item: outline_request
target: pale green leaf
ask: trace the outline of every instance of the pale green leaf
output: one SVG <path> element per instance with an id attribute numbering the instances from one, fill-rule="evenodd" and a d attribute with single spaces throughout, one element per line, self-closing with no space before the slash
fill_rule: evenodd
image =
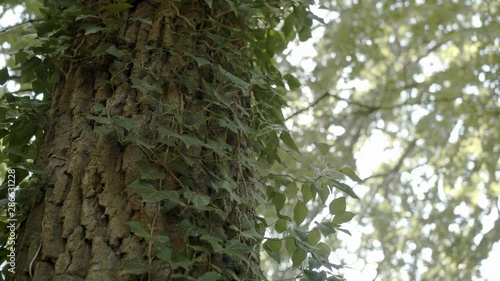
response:
<path id="1" fill-rule="evenodd" d="M 304 260 L 306 259 L 307 255 L 306 251 L 305 250 L 301 248 L 297 248 L 294 253 L 293 252 L 291 259 L 292 257 L 293 266 L 296 268 L 300 268 L 301 265 Z"/>
<path id="2" fill-rule="evenodd" d="M 308 210 L 305 203 L 304 202 L 299 200 L 296 204 L 293 211 L 294 215 L 293 218 L 296 224 L 299 225 L 303 222 L 307 215 L 308 214 Z"/>
<path id="3" fill-rule="evenodd" d="M 341 197 L 336 199 L 335 199 L 330 203 L 329 208 L 330 214 L 335 215 L 340 213 L 345 212 L 346 208 L 346 201 L 345 197 Z"/>
<path id="4" fill-rule="evenodd" d="M 335 216 L 332 221 L 333 223 L 340 224 L 350 221 L 355 215 L 354 213 L 350 212 L 344 212 L 336 215 Z"/>
<path id="5" fill-rule="evenodd" d="M 349 167 L 343 167 L 339 169 L 340 172 L 346 175 L 354 181 L 361 183 L 363 180 L 357 176 L 353 169 Z"/>
<path id="6" fill-rule="evenodd" d="M 199 281 L 216 281 L 225 279 L 223 277 L 223 276 L 216 272 L 207 272 L 205 273 L 196 280 Z"/>

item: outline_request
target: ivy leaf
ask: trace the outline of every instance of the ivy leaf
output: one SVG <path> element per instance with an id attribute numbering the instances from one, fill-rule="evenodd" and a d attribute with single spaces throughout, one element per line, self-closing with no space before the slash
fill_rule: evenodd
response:
<path id="1" fill-rule="evenodd" d="M 179 137 L 184 144 L 185 144 L 187 148 L 190 148 L 190 146 L 204 146 L 205 144 L 203 141 L 196 137 L 194 137 L 190 135 L 179 135 Z"/>
<path id="2" fill-rule="evenodd" d="M 306 217 L 308 213 L 308 210 L 305 203 L 304 202 L 299 200 L 293 210 L 294 216 L 293 218 L 296 224 L 299 225 L 303 222 Z"/>
<path id="3" fill-rule="evenodd" d="M 160 260 L 165 261 L 169 261 L 171 260 L 172 252 L 171 248 L 167 247 L 162 248 L 157 254 L 157 256 Z"/>
<path id="4" fill-rule="evenodd" d="M 300 154 L 300 152 L 297 146 L 290 133 L 285 131 L 282 131 L 280 135 L 280 138 L 288 147 L 297 152 Z"/>
<path id="5" fill-rule="evenodd" d="M 251 85 L 245 81 L 240 78 L 229 72 L 224 69 L 219 65 L 218 67 L 221 74 L 226 77 L 232 82 L 237 85 L 240 86 L 241 89 L 245 91 L 248 91 Z"/>
<path id="6" fill-rule="evenodd" d="M 359 197 L 357 196 L 349 185 L 345 184 L 335 180 L 333 180 L 332 183 L 332 185 L 344 192 L 348 195 L 356 199 L 359 199 Z"/>
<path id="7" fill-rule="evenodd" d="M 103 7 L 105 9 L 113 13 L 118 13 L 124 11 L 133 7 L 131 4 L 127 3 L 113 3 L 115 4 L 110 4 Z"/>
<path id="8" fill-rule="evenodd" d="M 285 203 L 286 199 L 286 197 L 284 194 L 280 193 L 276 193 L 272 200 L 273 203 L 276 209 L 276 212 L 279 213 L 283 207 Z"/>
<path id="9" fill-rule="evenodd" d="M 209 7 L 209 8 L 213 8 L 212 7 L 213 0 L 205 0 L 205 1 Z"/>
<path id="10" fill-rule="evenodd" d="M 202 194 L 193 193 L 193 194 L 190 199 L 191 199 L 191 201 L 195 207 L 204 207 L 208 205 L 209 205 L 211 199 L 209 196 Z"/>
<path id="11" fill-rule="evenodd" d="M 223 276 L 216 272 L 207 272 L 205 273 L 196 280 L 198 281 L 215 281 L 223 279 Z"/>
<path id="12" fill-rule="evenodd" d="M 357 176 L 353 169 L 349 167 L 343 167 L 339 169 L 340 172 L 346 175 L 354 181 L 361 183 L 363 180 Z"/>
<path id="13" fill-rule="evenodd" d="M 123 263 L 123 268 L 124 268 L 121 272 L 121 274 L 129 274 L 138 275 L 146 273 L 150 270 L 151 270 L 151 265 L 149 265 L 146 261 L 138 259 L 133 259 L 129 260 L 125 260 Z"/>
<path id="14" fill-rule="evenodd" d="M 152 180 L 163 179 L 166 177 L 166 174 L 160 171 L 143 161 L 137 163 L 138 169 L 142 179 L 148 180 Z"/>
<path id="15" fill-rule="evenodd" d="M 148 83 L 147 82 L 137 78 L 133 77 L 131 78 L 132 84 L 132 88 L 135 88 L 141 90 L 145 92 L 153 91 L 158 93 L 160 94 L 163 92 L 161 86 L 157 85 L 153 85 Z"/>
<path id="16" fill-rule="evenodd" d="M 149 232 L 145 229 L 142 226 L 138 221 L 129 221 L 127 223 L 131 229 L 133 233 L 137 236 L 145 238 L 149 238 L 151 236 Z"/>
<path id="17" fill-rule="evenodd" d="M 119 58 L 123 57 L 124 53 L 124 52 L 118 49 L 117 49 L 115 45 L 111 45 L 108 49 L 107 48 L 105 52 L 118 58 Z"/>
<path id="18" fill-rule="evenodd" d="M 153 185 L 142 180 L 136 180 L 131 183 L 128 187 L 134 190 L 137 194 L 141 195 L 144 202 L 153 202 L 151 203 L 158 202 L 164 200 L 168 200 L 177 203 L 181 203 L 179 200 L 179 194 L 177 191 L 169 190 L 165 190 L 159 191 L 155 189 Z"/>
<path id="19" fill-rule="evenodd" d="M 346 211 L 346 202 L 345 197 L 341 197 L 334 200 L 330 203 L 329 208 L 330 214 L 334 215 L 339 214 Z"/>

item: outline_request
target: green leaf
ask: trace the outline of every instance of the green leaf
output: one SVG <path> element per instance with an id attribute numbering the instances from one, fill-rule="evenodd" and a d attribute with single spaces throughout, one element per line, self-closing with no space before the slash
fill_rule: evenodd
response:
<path id="1" fill-rule="evenodd" d="M 124 52 L 118 49 L 117 49 L 115 45 L 111 45 L 108 49 L 107 48 L 105 52 L 118 58 L 119 58 L 123 57 L 124 53 Z"/>
<path id="2" fill-rule="evenodd" d="M 198 65 L 198 67 L 200 67 L 206 65 L 211 65 L 211 62 L 207 59 L 203 57 L 194 57 L 194 58 L 196 61 Z"/>
<path id="3" fill-rule="evenodd" d="M 165 261 L 171 261 L 172 251 L 170 247 L 163 247 L 157 254 L 157 256 L 160 260 Z"/>
<path id="4" fill-rule="evenodd" d="M 293 263 L 293 266 L 297 268 L 299 268 L 304 260 L 306 259 L 307 255 L 306 251 L 305 250 L 301 248 L 297 248 L 294 253 L 293 253 L 291 258 Z"/>
<path id="5" fill-rule="evenodd" d="M 209 7 L 209 8 L 213 8 L 212 7 L 213 0 L 205 0 L 205 1 Z"/>
<path id="6" fill-rule="evenodd" d="M 142 226 L 138 221 L 130 221 L 126 224 L 128 224 L 132 231 L 135 235 L 141 237 L 148 238 L 151 236 L 149 232 L 145 229 Z"/>
<path id="7" fill-rule="evenodd" d="M 345 212 L 346 208 L 346 201 L 345 197 L 341 197 L 334 200 L 330 203 L 329 208 L 330 214 L 335 215 L 340 213 Z"/>
<path id="8" fill-rule="evenodd" d="M 356 199 L 359 199 L 359 197 L 357 196 L 349 185 L 345 184 L 335 180 L 332 180 L 332 185 L 344 192 L 348 195 Z"/>
<path id="9" fill-rule="evenodd" d="M 138 169 L 141 176 L 141 179 L 147 180 L 151 180 L 164 179 L 166 176 L 166 174 L 160 171 L 155 168 L 150 164 L 143 161 L 137 163 Z"/>
<path id="10" fill-rule="evenodd" d="M 319 249 L 316 253 L 318 254 L 325 259 L 328 259 L 329 256 L 332 251 L 329 245 L 323 242 L 319 242 L 315 247 L 318 249 Z"/>
<path id="11" fill-rule="evenodd" d="M 317 228 L 315 228 L 315 229 L 309 232 L 308 235 L 308 243 L 313 246 L 317 245 L 321 238 L 321 233 L 319 229 Z"/>
<path id="12" fill-rule="evenodd" d="M 124 11 L 133 7 L 131 4 L 127 3 L 113 3 L 115 4 L 110 4 L 103 7 L 105 9 L 113 13 L 118 13 Z"/>
<path id="13" fill-rule="evenodd" d="M 291 238 L 287 238 L 285 241 L 285 247 L 289 255 L 292 255 L 295 251 L 297 248 L 295 239 Z"/>
<path id="14" fill-rule="evenodd" d="M 136 136 L 129 134 L 123 139 L 124 143 L 131 143 L 136 145 L 139 147 L 151 150 L 155 148 L 155 146 L 147 143 L 142 139 Z"/>
<path id="15" fill-rule="evenodd" d="M 320 142 L 316 142 L 315 145 L 316 147 L 322 155 L 324 155 L 328 154 L 330 149 L 330 145 L 329 145 L 325 143 Z"/>
<path id="16" fill-rule="evenodd" d="M 237 85 L 240 86 L 241 89 L 247 91 L 249 90 L 251 85 L 240 78 L 229 72 L 224 69 L 219 65 L 218 67 L 221 74 L 226 77 L 232 82 Z"/>
<path id="17" fill-rule="evenodd" d="M 266 50 L 270 56 L 273 56 L 274 54 L 281 53 L 286 46 L 286 44 L 284 39 L 281 33 L 274 30 L 269 30 L 267 34 L 266 41 Z"/>
<path id="18" fill-rule="evenodd" d="M 213 281 L 222 280 L 223 278 L 223 276 L 216 272 L 207 272 L 205 273 L 196 280 L 199 281 Z"/>
<path id="19" fill-rule="evenodd" d="M 268 239 L 264 244 L 264 248 L 268 248 L 269 250 L 273 252 L 278 253 L 281 251 L 282 245 L 282 241 L 280 240 Z"/>
<path id="20" fill-rule="evenodd" d="M 295 35 L 294 34 L 295 15 L 293 14 L 291 14 L 286 17 L 282 30 L 285 35 L 287 39 L 288 39 Z"/>
<path id="21" fill-rule="evenodd" d="M 354 181 L 359 182 L 357 183 L 362 183 L 363 181 L 362 179 L 358 177 L 352 168 L 348 167 L 343 167 L 339 169 L 340 172 L 346 175 Z"/>
<path id="22" fill-rule="evenodd" d="M 283 207 L 285 203 L 286 199 L 286 197 L 284 194 L 280 193 L 276 193 L 273 198 L 272 201 L 276 209 L 276 212 L 279 213 Z"/>
<path id="23" fill-rule="evenodd" d="M 192 203 L 195 207 L 201 207 L 208 206 L 211 200 L 212 199 L 208 196 L 203 194 L 198 194 L 193 192 L 190 198 Z"/>
<path id="24" fill-rule="evenodd" d="M 310 270 L 304 270 L 304 273 L 308 280 L 311 281 L 324 281 L 326 278 L 326 274 L 324 271 L 320 272 L 322 273 Z"/>
<path id="25" fill-rule="evenodd" d="M 0 85 L 2 85 L 6 83 L 9 79 L 10 77 L 7 67 L 6 67 L 0 70 Z"/>
<path id="26" fill-rule="evenodd" d="M 199 146 L 204 146 L 205 144 L 202 140 L 196 137 L 189 135 L 180 135 L 179 137 L 184 144 L 185 144 L 187 148 L 190 148 L 192 146 L 196 146 L 201 147 Z"/>
<path id="27" fill-rule="evenodd" d="M 324 223 L 318 224 L 318 228 L 322 233 L 325 237 L 326 237 L 332 234 L 336 233 L 336 231 L 335 227 L 339 225 L 336 225 L 338 224 L 332 225 L 327 222 L 328 223 Z"/>
<path id="28" fill-rule="evenodd" d="M 303 200 L 305 203 L 309 202 L 312 198 L 313 197 L 311 187 L 311 185 L 307 184 L 302 184 L 301 191 Z"/>
<path id="29" fill-rule="evenodd" d="M 276 223 L 275 224 L 275 230 L 279 233 L 281 233 L 287 230 L 287 221 L 283 219 L 278 219 Z"/>
<path id="30" fill-rule="evenodd" d="M 132 84 L 132 88 L 134 88 L 147 92 L 151 91 L 156 92 L 160 94 L 163 93 L 161 86 L 157 84 L 150 84 L 145 81 L 144 80 L 133 77 L 131 78 Z"/>
<path id="31" fill-rule="evenodd" d="M 354 213 L 350 212 L 342 212 L 344 213 L 337 214 L 332 221 L 333 223 L 340 224 L 350 221 L 355 215 Z"/>
<path id="32" fill-rule="evenodd" d="M 294 216 L 293 218 L 296 224 L 299 225 L 303 222 L 306 217 L 308 213 L 308 210 L 305 203 L 304 202 L 299 200 L 293 210 Z"/>
<path id="33" fill-rule="evenodd" d="M 310 26 L 304 26 L 299 32 L 299 40 L 302 42 L 306 41 L 312 37 L 311 30 Z"/>
<path id="34" fill-rule="evenodd" d="M 299 153 L 301 153 L 300 152 L 297 146 L 290 133 L 285 131 L 282 131 L 280 135 L 280 138 L 283 142 L 285 144 L 290 148 L 295 151 Z"/>
<path id="35" fill-rule="evenodd" d="M 297 78 L 290 74 L 285 74 L 283 78 L 285 79 L 290 89 L 291 90 L 295 90 L 299 88 L 300 88 L 301 84 L 299 80 Z"/>
<path id="36" fill-rule="evenodd" d="M 146 273 L 150 270 L 151 270 L 151 266 L 144 260 L 138 259 L 130 259 L 132 260 L 127 260 L 123 261 L 122 267 L 125 268 L 119 273 L 123 274 L 127 274 L 138 275 Z"/>
<path id="37" fill-rule="evenodd" d="M 325 203 L 328 199 L 330 195 L 330 190 L 326 184 L 322 185 L 319 191 L 319 196 L 322 202 Z"/>
<path id="38" fill-rule="evenodd" d="M 153 185 L 142 180 L 136 180 L 131 183 L 128 187 L 132 189 L 141 196 L 144 202 L 158 202 L 164 200 L 168 200 L 173 202 L 180 203 L 179 198 L 179 194 L 177 191 L 169 190 L 165 190 L 159 191 L 155 189 Z"/>

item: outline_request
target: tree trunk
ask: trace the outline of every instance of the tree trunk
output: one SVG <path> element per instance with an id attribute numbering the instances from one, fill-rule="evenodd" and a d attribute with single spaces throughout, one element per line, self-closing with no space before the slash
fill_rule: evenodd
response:
<path id="1" fill-rule="evenodd" d="M 236 69 L 228 54 L 237 55 L 246 44 L 234 38 L 227 28 L 241 23 L 224 1 L 214 1 L 212 8 L 204 1 L 130 1 L 131 7 L 100 0 L 83 0 L 80 15 L 93 13 L 99 17 L 85 17 L 67 25 L 63 35 L 73 34 L 74 40 L 60 66 L 61 77 L 53 93 L 49 124 L 36 162 L 45 172 L 36 182 L 44 197 L 31 209 L 27 220 L 20 227 L 18 244 L 16 274 L 9 280 L 64 281 L 149 280 L 186 280 L 204 275 L 229 280 L 258 280 L 258 240 L 241 234 L 254 231 L 252 169 L 245 159 L 250 159 L 251 151 L 242 128 L 230 128 L 229 124 L 245 125 L 250 119 L 250 96 L 228 80 L 248 79 Z M 131 221 L 138 221 L 147 233 L 143 232 Z M 151 197 L 146 196 L 153 186 L 155 191 Z"/>

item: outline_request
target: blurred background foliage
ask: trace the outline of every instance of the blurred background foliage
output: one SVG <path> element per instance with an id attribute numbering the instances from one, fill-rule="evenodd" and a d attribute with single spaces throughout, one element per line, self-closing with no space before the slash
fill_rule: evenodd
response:
<path id="1" fill-rule="evenodd" d="M 273 167 L 277 174 L 298 174 L 310 179 L 327 175 L 327 180 L 335 180 L 341 177 L 338 172 L 341 167 L 352 166 L 363 180 L 353 188 L 361 201 L 346 199 L 357 214 L 350 228 L 352 237 L 325 241 L 335 250 L 330 259 L 364 273 L 364 280 L 409 280 L 482 280 L 480 266 L 500 237 L 499 203 L 500 107 L 499 67 L 500 61 L 500 2 L 494 0 L 344 1 L 321 0 L 316 2 L 316 16 L 313 37 L 304 44 L 289 47 L 285 54 L 275 60 L 286 73 L 293 73 L 299 81 L 290 78 L 289 108 L 283 110 L 292 131 L 302 155 L 283 151 L 280 164 Z M 35 42 L 29 32 L 30 24 L 39 17 L 39 0 L 24 1 L 4 0 L 0 6 L 0 20 L 21 4 L 25 9 L 18 23 L 4 23 L 0 31 L 0 52 L 6 55 L 0 67 L 15 67 L 14 56 L 8 56 Z M 303 228 L 310 229 L 328 213 L 328 202 L 341 195 L 334 192 L 328 200 L 312 200 Z M 300 199 L 307 202 L 321 190 L 306 182 L 294 186 L 295 179 L 283 179 L 287 187 L 291 187 L 287 199 L 300 193 Z M 273 280 L 292 278 L 294 273 L 282 270 L 285 266 L 264 255 L 262 265 L 268 277 Z M 0 74 L 0 97 L 8 90 L 5 81 L 14 79 L 2 70 Z M 296 201 L 288 199 L 281 210 L 281 215 L 293 214 Z M 276 213 L 266 211 L 267 222 L 280 221 Z M 18 82 L 10 91 L 24 91 L 23 80 Z M 0 108 L 0 112 L 13 112 L 12 108 Z"/>
<path id="2" fill-rule="evenodd" d="M 364 182 L 354 188 L 361 199 L 356 205 L 356 222 L 350 226 L 354 235 L 333 247 L 339 249 L 333 257 L 365 273 L 360 280 L 479 280 L 481 261 L 488 257 L 493 245 L 500 237 L 499 203 L 500 107 L 500 2 L 484 0 L 416 1 L 319 1 L 318 13 L 326 23 L 317 25 L 310 43 L 314 48 L 289 46 L 290 53 L 280 61 L 283 68 L 292 68 L 303 84 L 300 90 L 288 96 L 290 105 L 288 126 L 293 127 L 298 146 L 310 152 L 310 163 L 334 161 L 331 165 L 350 165 L 356 168 Z M 323 155 L 320 151 L 325 144 L 330 146 L 329 155 Z"/>

